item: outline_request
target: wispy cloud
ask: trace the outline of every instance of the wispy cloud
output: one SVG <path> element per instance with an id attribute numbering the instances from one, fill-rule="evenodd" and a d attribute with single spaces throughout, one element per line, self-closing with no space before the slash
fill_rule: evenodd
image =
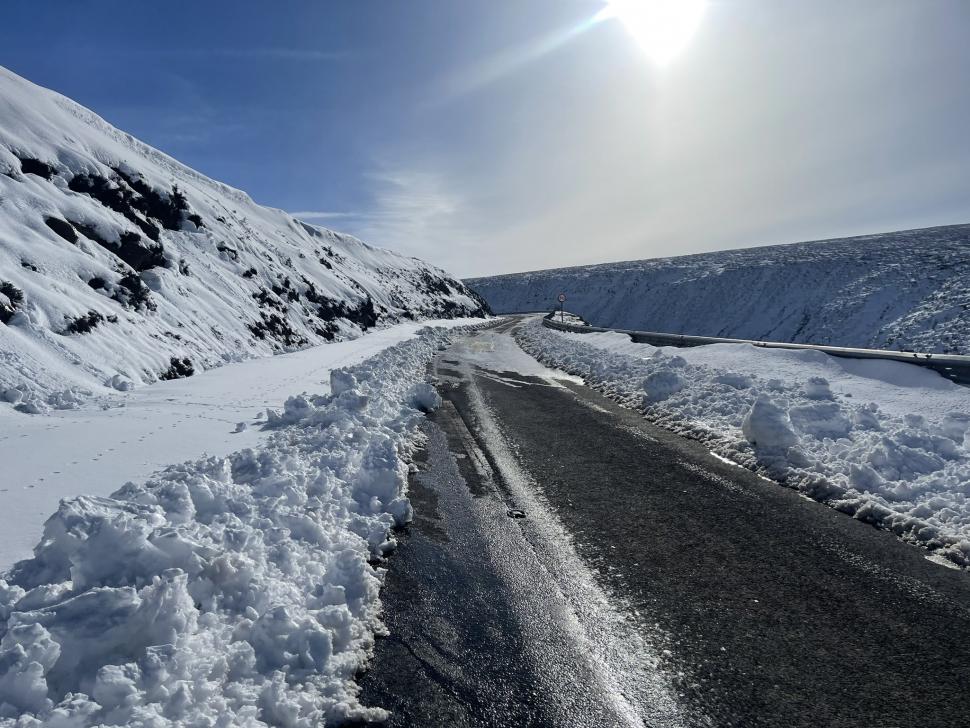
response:
<path id="1" fill-rule="evenodd" d="M 427 168 L 381 166 L 378 170 L 367 175 L 372 187 L 373 203 L 367 211 L 348 217 L 345 228 L 367 242 L 418 257 L 457 273 L 467 272 L 466 266 L 470 248 L 474 243 L 468 232 L 469 205 L 457 190 L 457 185 L 441 172 Z"/>

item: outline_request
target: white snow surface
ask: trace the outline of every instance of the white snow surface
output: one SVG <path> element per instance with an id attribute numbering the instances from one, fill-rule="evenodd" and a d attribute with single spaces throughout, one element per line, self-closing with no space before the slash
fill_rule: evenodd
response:
<path id="1" fill-rule="evenodd" d="M 455 346 L 461 350 L 462 360 L 479 368 L 479 375 L 490 377 L 503 382 L 507 381 L 502 375 L 506 373 L 542 378 L 552 383 L 562 380 L 571 380 L 581 384 L 582 380 L 564 372 L 543 366 L 535 358 L 525 353 L 508 334 L 486 329 L 474 337 L 468 338 Z M 514 386 L 520 386 L 514 378 L 510 383 Z M 443 363 L 449 363 L 446 358 Z"/>
<path id="2" fill-rule="evenodd" d="M 835 358 L 820 352 L 760 348 L 742 344 L 720 344 L 682 349 L 633 343 L 628 336 L 617 333 L 562 333 L 543 327 L 537 318 L 514 329 L 521 347 L 544 363 L 583 378 L 587 383 L 665 427 L 705 442 L 716 454 L 783 483 L 855 517 L 892 530 L 903 539 L 925 545 L 957 565 L 970 566 L 970 388 L 961 387 L 928 370 L 896 362 Z"/>
<path id="3" fill-rule="evenodd" d="M 328 395 L 289 397 L 282 411 L 267 413 L 272 433 L 258 445 L 224 457 L 209 457 L 167 468 L 142 484 L 128 483 L 110 496 L 85 496 L 64 500 L 48 522 L 33 557 L 18 563 L 0 579 L 0 726 L 186 725 L 315 726 L 350 719 L 379 720 L 385 712 L 358 704 L 353 676 L 365 663 L 381 625 L 378 593 L 384 571 L 372 564 L 396 546 L 389 529 L 411 519 L 405 479 L 421 413 L 441 404 L 435 390 L 425 382 L 427 362 L 448 340 L 447 331 L 438 327 L 396 344 L 355 366 L 330 370 Z"/>
<path id="4" fill-rule="evenodd" d="M 82 494 L 107 496 L 128 480 L 140 482 L 167 465 L 206 456 L 223 456 L 246 447 L 256 447 L 265 437 L 265 408 L 276 407 L 288 397 L 308 390 L 323 394 L 329 391 L 330 370 L 354 365 L 394 344 L 414 337 L 424 324 L 410 322 L 371 331 L 357 339 L 312 347 L 305 350 L 229 364 L 188 378 L 162 382 L 125 392 L 112 392 L 83 402 L 78 409 L 52 411 L 46 415 L 29 417 L 3 406 L 0 412 L 0 571 L 29 556 L 42 533 L 42 523 L 62 499 Z M 449 328 L 470 323 L 469 319 L 435 320 L 428 325 Z"/>
<path id="5" fill-rule="evenodd" d="M 484 297 L 495 313 L 553 310 L 559 292 L 567 293 L 567 307 L 595 326 L 731 338 L 970 355 L 970 225 L 957 225 L 850 238 L 707 253 L 696 255 L 529 272 L 465 280 L 467 286 Z"/>
<path id="6" fill-rule="evenodd" d="M 300 222 L 283 211 L 257 205 L 245 193 L 210 179 L 115 128 L 86 108 L 0 68 L 0 400 L 29 413 L 73 407 L 91 395 L 153 383 L 163 376 L 182 376 L 228 363 L 357 336 L 365 329 L 410 319 L 445 318 L 480 313 L 480 305 L 458 281 L 419 260 L 369 246 L 352 237 Z"/>

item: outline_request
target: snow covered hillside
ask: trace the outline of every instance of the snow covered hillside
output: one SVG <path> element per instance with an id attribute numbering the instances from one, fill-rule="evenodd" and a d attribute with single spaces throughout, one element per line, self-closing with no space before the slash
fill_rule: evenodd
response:
<path id="1" fill-rule="evenodd" d="M 681 349 L 632 343 L 627 335 L 614 332 L 584 334 L 555 332 L 533 319 L 515 331 L 519 345 L 546 365 L 563 369 L 662 426 L 706 443 L 714 452 L 862 520 L 888 528 L 904 539 L 927 546 L 955 565 L 970 566 L 970 390 L 919 367 L 898 362 L 836 358 L 814 350 L 763 349 L 744 344 L 718 344 Z"/>
<path id="2" fill-rule="evenodd" d="M 405 319 L 443 318 L 481 314 L 481 302 L 446 273 L 423 262 L 369 246 L 352 237 L 302 223 L 282 211 L 257 205 L 244 193 L 207 178 L 115 128 L 84 107 L 0 68 L 0 397 L 28 412 L 74 405 L 78 399 L 109 386 L 121 390 L 160 379 L 178 378 L 231 361 L 266 355 L 359 335 L 364 330 Z"/>
<path id="3" fill-rule="evenodd" d="M 469 287 L 483 296 L 496 313 L 551 310 L 560 291 L 568 295 L 567 307 L 597 326 L 713 336 L 970 355 L 970 224 L 842 239 L 728 251 L 679 257 L 550 270 L 465 280 Z"/>

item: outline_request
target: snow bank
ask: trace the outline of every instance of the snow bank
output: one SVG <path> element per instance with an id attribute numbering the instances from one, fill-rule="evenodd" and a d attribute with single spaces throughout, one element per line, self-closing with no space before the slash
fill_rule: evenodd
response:
<path id="1" fill-rule="evenodd" d="M 33 558 L 18 563 L 0 581 L 0 726 L 67 725 L 250 725 L 311 726 L 346 719 L 379 719 L 383 711 L 358 704 L 354 676 L 366 663 L 375 633 L 381 631 L 379 592 L 383 571 L 373 565 L 396 546 L 390 529 L 412 519 L 406 492 L 407 461 L 415 444 L 417 420 L 440 401 L 423 381 L 428 361 L 448 339 L 441 329 L 424 329 L 419 337 L 393 346 L 357 366 L 332 371 L 330 395 L 290 397 L 281 411 L 270 411 L 267 426 L 275 430 L 263 446 L 222 458 L 209 458 L 170 467 L 142 485 L 128 483 L 110 497 L 80 497 L 65 501 L 49 520 Z"/>
<path id="2" fill-rule="evenodd" d="M 936 549 L 956 564 L 970 567 L 970 391 L 918 367 L 898 363 L 837 359 L 815 351 L 764 350 L 745 345 L 718 345 L 685 349 L 658 348 L 633 342 L 622 334 L 565 334 L 545 328 L 535 319 L 516 329 L 516 337 L 523 348 L 546 364 L 577 375 L 619 402 L 642 411 L 651 421 L 701 440 L 719 454 L 860 519 L 890 529 L 904 539 Z"/>
<path id="3" fill-rule="evenodd" d="M 185 378 L 91 398 L 78 409 L 53 410 L 42 416 L 25 416 L 10 407 L 0 405 L 0 562 L 0 573 L 30 554 L 40 538 L 44 521 L 58 506 L 61 499 L 84 493 L 107 497 L 126 481 L 142 482 L 168 465 L 207 456 L 224 456 L 243 449 L 259 447 L 270 432 L 264 429 L 266 408 L 277 407 L 289 396 L 300 392 L 328 393 L 331 370 L 356 365 L 389 347 L 414 337 L 428 325 L 438 328 L 464 327 L 473 322 L 466 318 L 403 323 L 377 330 L 352 340 L 317 346 L 310 349 L 232 363 Z M 246 430 L 239 432 L 239 422 L 246 422 Z"/>

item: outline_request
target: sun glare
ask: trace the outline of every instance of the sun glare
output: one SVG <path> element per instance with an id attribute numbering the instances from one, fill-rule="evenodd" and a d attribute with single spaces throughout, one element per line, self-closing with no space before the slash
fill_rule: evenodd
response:
<path id="1" fill-rule="evenodd" d="M 596 17 L 601 20 L 613 18 L 618 19 L 653 61 L 659 65 L 666 65 L 684 49 L 695 32 L 703 16 L 706 4 L 705 0 L 608 0 L 607 5 Z"/>

